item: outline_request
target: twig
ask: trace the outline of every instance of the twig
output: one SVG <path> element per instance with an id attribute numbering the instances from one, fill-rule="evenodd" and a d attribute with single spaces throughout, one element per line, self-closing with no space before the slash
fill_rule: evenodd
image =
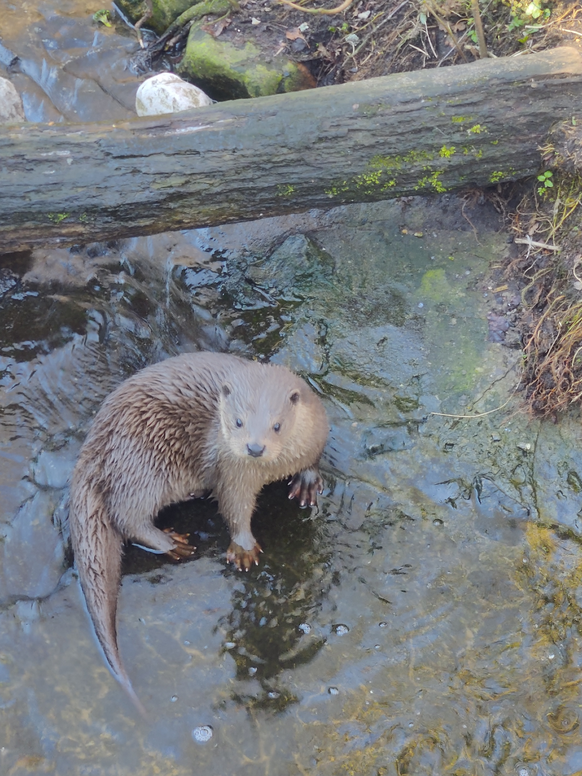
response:
<path id="1" fill-rule="evenodd" d="M 562 247 L 540 242 L 532 240 L 529 235 L 524 238 L 514 238 L 514 242 L 517 244 L 523 244 L 528 245 L 529 248 L 535 247 L 538 248 L 550 250 L 556 252 L 560 252 Z"/>
<path id="2" fill-rule="evenodd" d="M 505 407 L 511 400 L 519 388 L 519 382 L 506 401 L 501 405 L 491 410 L 485 412 L 472 415 L 451 414 L 435 412 L 431 412 L 428 414 L 444 417 L 448 417 L 458 419 L 477 419 L 499 411 Z"/>
<path id="3" fill-rule="evenodd" d="M 446 32 L 449 36 L 455 48 L 466 64 L 468 60 L 464 52 L 460 46 L 454 33 L 450 25 L 447 20 L 442 18 L 435 10 L 431 2 L 425 2 L 426 8 L 434 17 L 438 23 Z"/>
<path id="4" fill-rule="evenodd" d="M 317 8 L 313 9 L 305 8 L 289 0 L 279 0 L 279 2 L 298 10 L 308 13 L 323 15 L 334 15 L 342 12 L 348 9 L 355 0 L 346 0 L 338 6 L 332 9 Z"/>
<path id="5" fill-rule="evenodd" d="M 134 28 L 136 32 L 139 43 L 142 49 L 145 48 L 141 31 L 141 26 L 153 16 L 152 0 L 146 0 L 146 9 L 144 13 L 140 19 L 135 23 Z"/>
<path id="6" fill-rule="evenodd" d="M 385 24 L 393 18 L 393 17 L 401 8 L 409 3 L 409 0 L 402 0 L 402 2 L 385 17 L 361 42 L 358 47 L 355 51 L 353 56 L 356 56 L 364 47 L 372 36 Z"/>
<path id="7" fill-rule="evenodd" d="M 479 47 L 480 58 L 488 58 L 489 54 L 488 53 L 481 16 L 479 6 L 479 0 L 471 0 L 471 4 L 473 16 Z"/>

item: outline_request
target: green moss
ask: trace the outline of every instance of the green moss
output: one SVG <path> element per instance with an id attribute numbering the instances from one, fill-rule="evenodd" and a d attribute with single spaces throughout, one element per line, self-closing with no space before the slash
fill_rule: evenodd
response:
<path id="1" fill-rule="evenodd" d="M 470 134 L 480 134 L 488 132 L 485 125 L 477 124 L 475 124 L 475 125 L 466 131 Z"/>
<path id="2" fill-rule="evenodd" d="M 489 181 L 492 183 L 496 183 L 503 179 L 506 175 L 502 172 L 500 171 L 496 171 L 490 174 Z"/>
<path id="3" fill-rule="evenodd" d="M 245 98 L 271 95 L 282 92 L 295 91 L 305 85 L 305 75 L 296 64 L 286 59 L 273 59 L 273 64 L 266 64 L 264 54 L 257 46 L 247 41 L 243 47 L 237 47 L 225 41 L 215 39 L 196 25 L 191 29 L 185 55 L 181 63 L 179 70 L 215 99 Z M 213 4 L 220 3 L 226 9 L 230 8 L 230 0 L 213 0 Z"/>
<path id="4" fill-rule="evenodd" d="M 152 16 L 148 20 L 147 25 L 160 34 L 181 14 L 193 5 L 192 0 L 152 0 Z M 147 10 L 147 5 L 145 0 L 117 0 L 117 4 L 123 13 L 134 22 L 141 18 Z"/>
<path id="5" fill-rule="evenodd" d="M 57 214 L 48 214 L 48 217 L 53 223 L 58 224 L 69 217 L 70 213 L 59 213 Z"/>
<path id="6" fill-rule="evenodd" d="M 443 145 L 439 152 L 440 157 L 443 158 L 448 158 L 455 154 L 456 150 L 455 146 L 451 146 L 448 149 L 446 145 Z"/>
<path id="7" fill-rule="evenodd" d="M 415 187 L 414 186 L 415 190 L 425 189 L 431 187 L 438 193 L 443 193 L 447 191 L 440 179 L 441 174 L 442 176 L 442 171 L 435 171 L 430 175 L 428 175 L 421 179 Z"/>
<path id="8" fill-rule="evenodd" d="M 471 117 L 458 116 L 454 116 L 450 118 L 453 123 L 463 123 L 463 122 L 471 120 Z"/>
<path id="9" fill-rule="evenodd" d="M 284 197 L 291 196 L 295 191 L 295 186 L 288 184 L 279 184 L 277 188 L 277 196 Z"/>
<path id="10" fill-rule="evenodd" d="M 402 169 L 407 164 L 417 164 L 423 161 L 433 161 L 435 157 L 433 153 L 426 151 L 414 151 L 414 150 L 403 156 L 382 156 L 378 155 L 371 158 L 368 166 L 373 169 Z"/>

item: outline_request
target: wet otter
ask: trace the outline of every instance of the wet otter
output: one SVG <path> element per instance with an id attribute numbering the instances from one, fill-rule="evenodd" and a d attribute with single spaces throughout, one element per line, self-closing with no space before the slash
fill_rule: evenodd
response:
<path id="1" fill-rule="evenodd" d="M 232 537 L 226 558 L 246 572 L 262 552 L 251 531 L 251 518 L 259 491 L 265 484 L 292 475 L 288 498 L 298 498 L 302 505 L 315 505 L 323 484 L 317 467 L 329 431 L 322 403 L 305 382 L 284 367 L 247 361 L 234 356 L 214 353 L 190 353 L 148 367 L 128 379 L 106 398 L 94 421 L 72 475 L 70 503 L 70 531 L 79 578 L 95 631 L 114 676 L 139 706 L 119 654 L 116 632 L 116 615 L 123 543 L 131 541 L 178 559 L 189 557 L 194 551 L 186 536 L 156 528 L 153 521 L 162 507 L 211 490 Z"/>

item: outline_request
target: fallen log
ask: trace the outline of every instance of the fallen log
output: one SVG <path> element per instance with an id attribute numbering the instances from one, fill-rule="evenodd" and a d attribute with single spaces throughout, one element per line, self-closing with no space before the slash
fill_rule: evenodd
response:
<path id="1" fill-rule="evenodd" d="M 554 123 L 571 119 L 579 110 L 582 87 L 582 54 L 570 47 L 541 53 L 397 75 L 303 92 L 222 103 L 193 112 L 90 125 L 13 125 L 0 128 L 0 252 L 16 251 L 44 243 L 86 242 L 253 219 L 358 201 L 375 201 L 404 195 L 433 193 L 518 179 L 540 172 L 540 148 Z"/>

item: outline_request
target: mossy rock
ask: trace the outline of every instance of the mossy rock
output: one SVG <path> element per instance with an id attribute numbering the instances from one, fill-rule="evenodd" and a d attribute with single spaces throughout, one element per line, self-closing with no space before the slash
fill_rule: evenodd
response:
<path id="1" fill-rule="evenodd" d="M 182 13 L 193 5 L 193 0 L 153 0 L 152 5 L 153 13 L 151 18 L 147 22 L 145 26 L 152 29 L 158 34 L 162 34 L 173 21 Z M 142 17 L 147 10 L 147 6 L 145 0 L 117 0 L 117 4 L 121 11 L 134 23 Z"/>
<path id="2" fill-rule="evenodd" d="M 245 43 L 244 47 L 237 47 L 227 41 L 215 39 L 195 24 L 190 31 L 186 51 L 179 69 L 180 74 L 197 85 L 213 98 L 219 100 L 256 97 L 301 90 L 315 86 L 314 79 L 304 66 L 283 58 L 278 58 L 273 62 L 267 62 L 265 53 L 254 44 L 250 42 Z"/>

